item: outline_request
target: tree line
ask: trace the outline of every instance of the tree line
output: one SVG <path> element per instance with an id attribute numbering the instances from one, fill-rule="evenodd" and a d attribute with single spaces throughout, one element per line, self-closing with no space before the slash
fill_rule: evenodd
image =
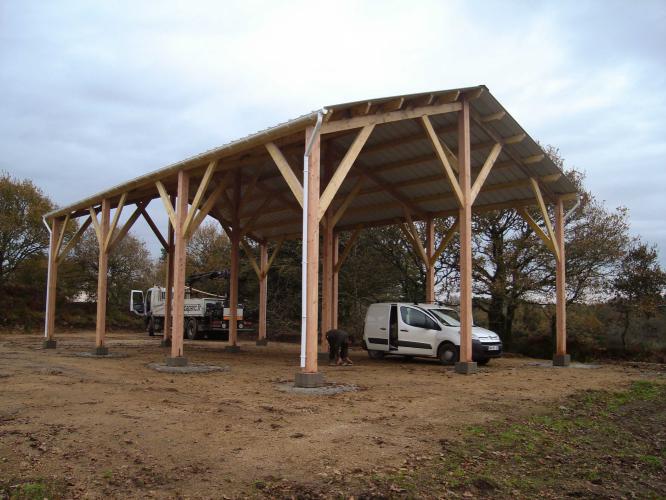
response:
<path id="1" fill-rule="evenodd" d="M 582 201 L 568 216 L 565 227 L 569 349 L 580 357 L 609 356 L 631 356 L 662 360 L 666 354 L 665 273 L 660 267 L 657 248 L 629 234 L 629 212 L 624 208 L 609 209 L 584 187 L 584 176 L 573 169 L 565 172 L 578 186 Z M 502 210 L 473 216 L 473 264 L 475 321 L 498 333 L 510 350 L 536 355 L 550 356 L 555 328 L 554 304 L 555 274 L 554 257 L 522 217 L 513 210 Z M 55 207 L 52 201 L 31 181 L 0 174 L 0 327 L 34 329 L 42 325 L 43 317 L 48 245 L 48 233 L 41 216 Z M 360 339 L 367 305 L 381 301 L 423 301 L 425 297 L 425 270 L 419 257 L 398 227 L 390 226 L 363 230 L 340 272 L 339 325 Z M 109 327 L 141 327 L 128 311 L 129 290 L 164 283 L 166 261 L 164 253 L 153 259 L 142 240 L 128 234 L 109 257 L 108 275 Z M 97 240 L 90 228 L 59 267 L 57 317 L 61 327 L 88 327 L 93 324 L 97 282 Z M 300 317 L 300 241 L 285 241 L 269 273 L 268 323 L 270 336 L 296 334 Z M 230 242 L 216 221 L 211 221 L 201 226 L 188 243 L 187 273 L 192 273 L 229 268 Z M 458 272 L 459 240 L 454 238 L 436 262 L 436 297 L 445 302 L 455 304 L 460 276 Z M 241 259 L 240 294 L 248 318 L 256 317 L 258 306 L 258 281 L 247 259 Z M 454 222 L 452 218 L 437 219 L 435 227 L 437 245 Z M 224 282 L 203 282 L 196 287 L 224 295 L 229 285 Z M 558 151 L 547 147 L 547 152 L 560 167 L 564 166 Z M 70 236 L 78 227 L 73 220 L 66 229 Z M 349 234 L 341 234 L 341 249 L 348 243 Z M 417 223 L 417 228 L 425 238 L 425 228 Z M 538 212 L 530 213 L 538 221 Z"/>

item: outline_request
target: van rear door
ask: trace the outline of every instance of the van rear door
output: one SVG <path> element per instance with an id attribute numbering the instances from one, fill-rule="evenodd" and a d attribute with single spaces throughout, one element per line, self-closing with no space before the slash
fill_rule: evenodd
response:
<path id="1" fill-rule="evenodd" d="M 389 304 L 373 304 L 367 309 L 364 336 L 368 350 L 381 351 L 389 351 Z"/>

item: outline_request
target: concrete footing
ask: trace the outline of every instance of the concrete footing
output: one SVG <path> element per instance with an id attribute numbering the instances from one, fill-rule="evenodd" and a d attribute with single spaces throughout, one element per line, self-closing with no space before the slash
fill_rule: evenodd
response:
<path id="1" fill-rule="evenodd" d="M 240 346 L 236 345 L 226 345 L 224 349 L 225 352 L 233 353 L 237 353 L 241 352 L 241 350 Z"/>
<path id="2" fill-rule="evenodd" d="M 167 357 L 166 360 L 166 366 L 175 367 L 182 367 L 187 366 L 188 362 L 186 357 L 182 356 L 179 356 L 175 357 Z"/>
<path id="3" fill-rule="evenodd" d="M 472 361 L 473 362 L 455 362 L 455 373 L 469 375 L 467 374 L 472 374 L 477 373 L 478 370 L 477 363 Z"/>
<path id="4" fill-rule="evenodd" d="M 298 371 L 296 374 L 294 384 L 295 387 L 308 388 L 313 388 L 320 387 L 324 385 L 324 377 L 323 373 L 319 372 L 315 373 L 307 373 Z"/>
<path id="5" fill-rule="evenodd" d="M 96 356 L 106 356 L 110 353 L 109 352 L 108 348 L 105 346 L 98 346 L 93 350 L 93 354 Z"/>
<path id="6" fill-rule="evenodd" d="M 160 346 L 163 347 L 171 347 L 172 343 L 170 338 L 166 338 L 168 339 L 164 339 L 160 342 Z"/>
<path id="7" fill-rule="evenodd" d="M 43 344 L 43 348 L 46 349 L 55 349 L 57 346 L 57 341 L 54 339 L 44 339 Z"/>
<path id="8" fill-rule="evenodd" d="M 259 339 L 256 341 L 256 345 L 259 346 L 267 346 L 268 344 L 268 340 L 264 338 L 265 339 Z"/>
<path id="9" fill-rule="evenodd" d="M 557 354 L 553 356 L 553 366 L 567 367 L 570 365 L 571 359 L 570 355 L 568 354 L 563 354 L 561 355 Z"/>

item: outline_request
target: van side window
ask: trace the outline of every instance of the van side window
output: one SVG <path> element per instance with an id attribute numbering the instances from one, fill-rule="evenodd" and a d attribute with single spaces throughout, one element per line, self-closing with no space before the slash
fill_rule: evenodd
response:
<path id="1" fill-rule="evenodd" d="M 406 324 L 411 326 L 428 329 L 440 330 L 439 326 L 423 312 L 414 308 L 401 306 L 403 307 L 400 308 L 402 321 Z"/>

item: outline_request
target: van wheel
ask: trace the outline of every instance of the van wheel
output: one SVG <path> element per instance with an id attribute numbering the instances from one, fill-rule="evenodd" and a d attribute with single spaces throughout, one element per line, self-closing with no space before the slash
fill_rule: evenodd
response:
<path id="1" fill-rule="evenodd" d="M 441 344 L 438 350 L 438 357 L 442 365 L 452 365 L 456 363 L 459 359 L 459 355 L 457 347 L 453 344 L 449 342 L 444 342 L 446 343 Z"/>
<path id="2" fill-rule="evenodd" d="M 198 327 L 196 319 L 192 318 L 188 320 L 186 328 L 186 334 L 188 339 L 191 340 L 195 340 L 199 338 Z"/>
<path id="3" fill-rule="evenodd" d="M 368 354 L 371 359 L 377 359 L 375 360 L 382 359 L 383 359 L 385 354 L 383 351 L 371 350 L 367 350 Z"/>

